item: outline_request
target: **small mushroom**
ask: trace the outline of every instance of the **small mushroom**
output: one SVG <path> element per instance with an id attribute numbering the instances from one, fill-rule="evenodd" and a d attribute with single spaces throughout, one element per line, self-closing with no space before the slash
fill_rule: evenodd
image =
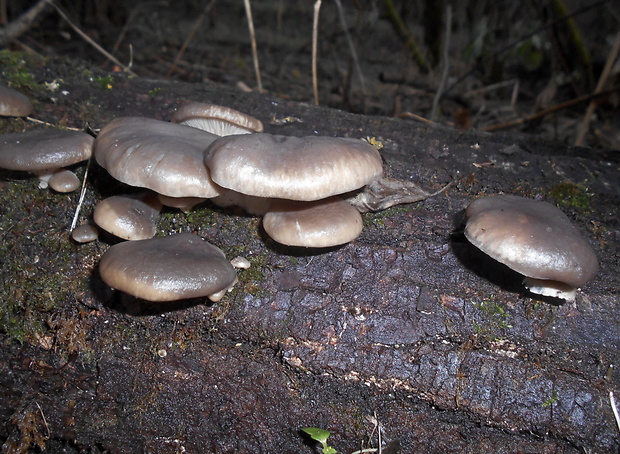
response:
<path id="1" fill-rule="evenodd" d="M 465 228 L 465 236 L 475 246 L 494 259 L 525 276 L 524 285 L 533 293 L 568 300 L 574 300 L 578 288 L 594 277 L 598 269 L 598 260 L 592 248 L 572 225 L 566 215 L 555 206 L 548 203 L 511 195 L 500 195 L 480 198 L 471 203 L 466 210 L 467 221 Z"/>
<path id="2" fill-rule="evenodd" d="M 42 182 L 41 187 L 47 187 L 47 183 L 56 171 L 64 167 L 86 160 L 92 155 L 93 137 L 83 132 L 75 131 L 48 129 L 33 130 L 22 133 L 13 133 L 0 136 L 0 167 L 6 169 L 31 172 L 38 175 Z"/>
<path id="3" fill-rule="evenodd" d="M 33 109 L 32 103 L 28 97 L 17 91 L 9 87 L 0 85 L 0 115 L 3 116 L 24 117 L 29 116 Z"/>
<path id="4" fill-rule="evenodd" d="M 176 197 L 194 197 L 209 198 L 219 195 L 220 188 L 213 184 L 203 160 L 205 149 L 218 137 L 205 131 L 173 123 L 138 117 L 122 117 L 112 121 L 101 130 L 95 142 L 94 151 L 97 162 L 116 179 L 128 185 L 147 188 L 165 196 Z"/>
<path id="5" fill-rule="evenodd" d="M 361 233 L 363 225 L 362 219 L 359 211 L 340 197 L 334 196 L 329 198 L 310 202 L 293 201 L 280 199 L 273 202 L 269 210 L 263 218 L 263 226 L 267 234 L 277 242 L 290 246 L 319 248 L 336 246 L 352 241 Z"/>
<path id="6" fill-rule="evenodd" d="M 382 176 L 382 161 L 377 149 L 365 142 L 355 139 L 312 136 L 301 138 L 258 133 L 224 137 L 216 140 L 209 147 L 205 159 L 214 182 L 223 187 L 245 194 L 260 197 L 310 201 L 317 200 L 355 190 Z"/>
<path id="7" fill-rule="evenodd" d="M 250 268 L 251 266 L 251 262 L 246 258 L 241 256 L 237 256 L 230 261 L 232 266 L 237 269 L 243 269 L 245 270 Z"/>
<path id="8" fill-rule="evenodd" d="M 219 136 L 224 136 L 240 134 L 263 132 L 263 124 L 258 119 L 231 108 L 212 104 L 196 102 L 192 102 L 182 106 L 176 110 L 171 119 L 172 122 L 178 123 L 200 129 Z"/>
<path id="9" fill-rule="evenodd" d="M 136 241 L 119 243 L 112 246 L 102 256 L 99 266 L 100 275 L 104 282 L 111 287 L 142 299 L 160 302 L 207 296 L 215 302 L 233 286 L 237 279 L 235 270 L 220 249 L 195 235 L 187 233 Z"/>
<path id="10" fill-rule="evenodd" d="M 93 215 L 95 223 L 104 230 L 120 238 L 132 241 L 153 238 L 155 235 L 162 205 L 156 195 L 151 193 L 144 193 L 136 195 L 118 195 L 107 198 L 97 203 Z"/>
<path id="11" fill-rule="evenodd" d="M 73 192 L 79 188 L 81 183 L 78 177 L 72 171 L 65 169 L 60 169 L 53 173 L 48 180 L 48 184 L 50 188 L 58 192 L 65 193 Z"/>
<path id="12" fill-rule="evenodd" d="M 79 243 L 85 243 L 95 241 L 98 237 L 99 232 L 96 226 L 91 224 L 85 224 L 75 228 L 71 233 L 73 240 Z"/>

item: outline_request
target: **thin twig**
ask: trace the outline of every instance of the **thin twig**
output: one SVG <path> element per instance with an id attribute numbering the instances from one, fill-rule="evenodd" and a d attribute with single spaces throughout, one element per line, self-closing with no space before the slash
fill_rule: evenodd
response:
<path id="1" fill-rule="evenodd" d="M 129 29 L 130 25 L 133 21 L 133 20 L 139 12 L 142 5 L 146 5 L 145 3 L 141 3 L 134 7 L 129 15 L 114 44 L 112 48 L 112 52 L 117 52 Z"/>
<path id="2" fill-rule="evenodd" d="M 38 408 L 40 413 L 43 420 L 44 426 L 45 426 L 47 431 L 47 435 L 46 439 L 49 439 L 51 434 L 50 431 L 49 427 L 42 409 L 38 402 L 35 402 Z"/>
<path id="3" fill-rule="evenodd" d="M 602 91 L 604 86 L 607 81 L 612 68 L 620 49 L 620 32 L 617 33 L 616 39 L 604 67 L 595 89 L 594 94 L 598 94 Z M 581 146 L 588 130 L 592 115 L 596 106 L 593 98 L 588 106 L 582 122 L 579 128 L 577 137 L 575 142 L 575 146 Z"/>
<path id="4" fill-rule="evenodd" d="M 317 57 L 318 27 L 319 13 L 322 1 L 323 0 L 316 0 L 314 6 L 313 29 L 312 54 L 312 75 L 314 98 L 315 105 L 319 105 L 318 81 L 317 74 Z"/>
<path id="5" fill-rule="evenodd" d="M 76 209 L 74 215 L 70 228 L 70 233 L 74 230 L 77 224 L 79 217 L 80 212 L 85 198 L 86 192 L 86 184 L 90 165 L 92 156 L 88 160 L 84 174 L 81 187 L 80 195 Z"/>
<path id="6" fill-rule="evenodd" d="M 128 66 L 124 65 L 117 59 L 103 48 L 73 23 L 60 7 L 52 0 L 49 0 L 49 3 L 55 8 L 58 13 L 71 27 L 71 28 L 87 42 L 103 55 L 126 72 L 134 76 L 136 75 Z"/>
<path id="7" fill-rule="evenodd" d="M 52 123 L 37 119 L 33 117 L 28 116 L 24 118 L 31 122 L 48 126 L 53 127 L 57 127 L 60 125 Z M 83 129 L 81 128 L 77 128 L 65 126 L 63 126 L 63 129 L 65 129 L 73 131 L 83 131 Z"/>
<path id="8" fill-rule="evenodd" d="M 254 26 L 252 16 L 251 9 L 250 0 L 244 0 L 244 3 L 248 22 L 248 26 L 250 35 L 253 59 L 257 82 L 257 87 L 258 91 L 262 93 L 263 91 L 259 66 L 258 56 L 257 49 Z"/>
<path id="9" fill-rule="evenodd" d="M 377 429 L 378 435 L 378 450 L 379 454 L 383 453 L 382 452 L 382 426 L 378 418 L 377 417 L 376 411 L 373 412 L 374 416 L 374 417 L 377 422 L 377 426 L 378 430 Z"/>
<path id="10" fill-rule="evenodd" d="M 412 119 L 413 119 L 429 124 L 435 124 L 435 122 L 416 114 L 406 111 L 404 112 L 398 115 L 399 118 Z"/>
<path id="11" fill-rule="evenodd" d="M 19 17 L 4 26 L 0 28 L 0 47 L 3 47 L 7 45 L 13 40 L 17 38 L 22 34 L 26 32 L 31 28 L 32 24 L 51 2 L 48 0 L 39 0 L 37 3 Z M 6 13 L 6 5 L 3 1 L 3 17 Z M 2 20 L 6 20 L 5 16 Z"/>
<path id="12" fill-rule="evenodd" d="M 492 131 L 501 129 L 505 129 L 523 124 L 543 117 L 549 114 L 572 106 L 576 104 L 598 98 L 620 90 L 620 86 L 614 86 L 608 90 L 602 91 L 598 93 L 594 93 L 583 95 L 568 101 L 564 102 L 528 116 L 519 118 L 514 120 L 498 124 L 488 126 L 481 129 L 483 131 Z"/>
<path id="13" fill-rule="evenodd" d="M 338 9 L 339 16 L 342 27 L 351 53 L 354 64 L 360 83 L 362 94 L 365 98 L 366 91 L 365 86 L 365 81 L 357 55 L 354 44 L 348 31 L 348 28 L 344 14 L 343 8 L 340 0 L 334 0 Z"/>
<path id="14" fill-rule="evenodd" d="M 619 431 L 620 429 L 620 415 L 616 404 L 615 399 L 613 392 L 614 391 L 610 391 L 609 394 L 610 402 Z"/>
<path id="15" fill-rule="evenodd" d="M 8 20 L 7 9 L 7 5 L 6 0 L 0 0 L 0 24 L 4 26 L 5 25 L 7 24 Z"/>
<path id="16" fill-rule="evenodd" d="M 391 23 L 404 41 L 405 46 L 419 68 L 425 72 L 429 70 L 429 67 L 424 56 L 416 42 L 413 36 L 400 15 L 397 11 L 393 0 L 384 0 L 384 4 L 387 10 L 387 13 Z"/>
<path id="17" fill-rule="evenodd" d="M 452 18 L 451 6 L 449 4 L 446 9 L 445 37 L 443 45 L 443 60 L 444 66 L 440 83 L 433 100 L 432 108 L 430 117 L 432 121 L 437 121 L 439 103 L 444 91 L 449 72 L 450 64 L 449 52 L 451 36 Z"/>
<path id="18" fill-rule="evenodd" d="M 177 69 L 177 66 L 181 60 L 189 44 L 195 35 L 200 25 L 204 19 L 209 13 L 215 4 L 217 0 L 211 0 L 204 9 L 195 22 L 186 39 L 182 46 L 179 50 L 174 60 L 172 65 L 167 74 L 167 77 L 171 77 Z"/>

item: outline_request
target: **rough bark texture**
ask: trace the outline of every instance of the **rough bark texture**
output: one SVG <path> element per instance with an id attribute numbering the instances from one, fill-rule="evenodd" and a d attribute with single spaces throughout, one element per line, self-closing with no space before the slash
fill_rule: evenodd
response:
<path id="1" fill-rule="evenodd" d="M 330 444 L 343 453 L 377 445 L 376 419 L 382 428 L 383 453 L 438 452 L 617 452 L 620 439 L 609 401 L 610 390 L 620 397 L 620 352 L 619 278 L 620 200 L 618 155 L 544 142 L 533 137 L 456 131 L 397 119 L 361 116 L 206 84 L 194 85 L 100 73 L 74 61 L 3 61 L 33 78 L 24 90 L 36 100 L 35 117 L 56 124 L 99 128 L 115 117 L 134 114 L 168 120 L 176 107 L 189 100 L 219 103 L 252 114 L 265 122 L 268 133 L 372 137 L 381 142 L 387 176 L 413 181 L 432 192 L 452 181 L 451 188 L 432 199 L 364 215 L 365 230 L 355 242 L 323 252 L 284 248 L 265 237 L 258 219 L 203 204 L 187 215 L 170 209 L 161 219 L 160 234 L 192 231 L 220 246 L 230 258 L 243 254 L 252 264 L 233 291 L 216 305 L 204 300 L 152 305 L 111 292 L 98 277 L 96 261 L 114 239 L 104 237 L 91 245 L 72 244 L 68 232 L 78 196 L 41 191 L 30 176 L 2 171 L 0 214 L 1 261 L 0 436 L 8 453 L 46 447 L 46 452 L 316 452 L 315 445 L 300 433 L 302 427 L 315 426 L 331 431 Z M 458 231 L 460 212 L 474 197 L 501 192 L 539 198 L 558 204 L 593 245 L 601 261 L 600 273 L 578 295 L 576 302 L 557 305 L 524 295 L 519 276 L 494 263 L 470 246 Z M 82 220 L 91 215 L 95 201 L 124 189 L 92 163 Z M 0 119 L 2 133 L 37 126 L 17 119 Z M 11 80 L 8 70 L 0 75 L 1 84 Z"/>

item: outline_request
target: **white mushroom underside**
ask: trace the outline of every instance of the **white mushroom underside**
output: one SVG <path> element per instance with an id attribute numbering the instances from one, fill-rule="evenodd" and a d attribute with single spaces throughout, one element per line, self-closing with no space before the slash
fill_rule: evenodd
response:
<path id="1" fill-rule="evenodd" d="M 522 284 L 532 293 L 544 296 L 558 298 L 568 301 L 575 301 L 577 289 L 576 288 L 561 282 L 550 280 L 537 279 L 528 277 L 525 277 Z"/>

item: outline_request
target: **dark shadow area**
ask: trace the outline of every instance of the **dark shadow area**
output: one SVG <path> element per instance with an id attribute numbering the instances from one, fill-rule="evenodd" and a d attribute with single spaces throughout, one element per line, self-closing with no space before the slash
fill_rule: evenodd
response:
<path id="1" fill-rule="evenodd" d="M 453 253 L 463 266 L 472 271 L 479 276 L 499 287 L 504 290 L 515 293 L 523 293 L 525 289 L 522 284 L 523 276 L 505 265 L 493 259 L 470 243 L 464 235 L 461 227 L 452 234 L 450 244 Z M 456 216 L 455 220 L 463 220 L 463 212 L 459 212 Z"/>

